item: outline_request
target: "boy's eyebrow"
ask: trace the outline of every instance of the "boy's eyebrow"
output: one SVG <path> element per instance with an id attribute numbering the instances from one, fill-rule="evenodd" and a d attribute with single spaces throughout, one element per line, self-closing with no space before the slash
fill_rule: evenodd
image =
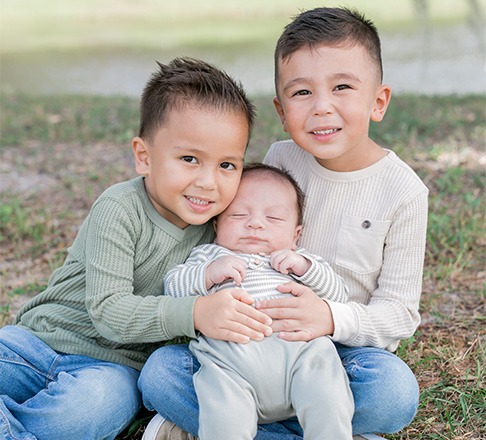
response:
<path id="1" fill-rule="evenodd" d="M 358 82 L 361 82 L 361 80 L 355 75 L 351 73 L 347 73 L 343 72 L 344 73 L 338 73 L 331 76 L 332 79 L 341 80 L 350 80 Z"/>
<path id="2" fill-rule="evenodd" d="M 284 91 L 290 88 L 295 84 L 297 84 L 301 82 L 307 82 L 306 78 L 300 77 L 298 78 L 293 79 L 287 83 L 283 89 Z"/>
<path id="3" fill-rule="evenodd" d="M 343 73 L 337 73 L 330 76 L 331 79 L 336 81 L 337 80 L 345 80 L 359 82 L 361 83 L 361 80 L 356 75 L 349 73 L 341 72 Z M 290 88 L 296 84 L 303 82 L 310 82 L 310 79 L 305 77 L 299 77 L 293 79 L 287 83 L 283 89 L 284 91 Z"/>
<path id="4" fill-rule="evenodd" d="M 183 152 L 197 154 L 201 154 L 201 153 L 205 154 L 207 153 L 205 149 L 199 149 L 194 147 L 178 146 L 174 146 L 174 149 L 179 150 Z M 236 156 L 227 156 L 223 158 L 224 160 L 233 161 L 238 161 L 242 162 L 244 161 L 244 157 L 243 155 L 241 155 Z"/>

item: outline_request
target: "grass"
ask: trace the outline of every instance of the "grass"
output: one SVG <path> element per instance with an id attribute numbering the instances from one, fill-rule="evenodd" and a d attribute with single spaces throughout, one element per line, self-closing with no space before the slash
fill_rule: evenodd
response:
<path id="1" fill-rule="evenodd" d="M 484 186 L 485 182 L 486 99 L 480 96 L 446 97 L 398 96 L 393 99 L 384 122 L 371 126 L 372 137 L 384 146 L 394 150 L 416 170 L 430 189 L 430 209 L 421 312 L 422 323 L 413 338 L 402 342 L 397 353 L 413 368 L 421 387 L 420 409 L 410 427 L 395 435 L 387 435 L 387 439 L 480 439 L 486 437 L 485 384 L 485 252 L 486 238 L 484 234 L 485 212 Z M 9 323 L 20 306 L 44 287 L 52 270 L 61 264 L 82 220 L 96 197 L 110 184 L 133 177 L 134 173 L 129 143 L 137 129 L 138 100 L 122 97 L 81 97 L 73 96 L 33 97 L 17 94 L 1 95 L 0 242 L 0 326 Z M 254 98 L 258 109 L 258 120 L 247 156 L 248 161 L 261 159 L 271 142 L 286 137 L 271 104 L 271 96 Z M 142 411 L 137 420 L 118 439 L 139 440 L 150 414 Z"/>

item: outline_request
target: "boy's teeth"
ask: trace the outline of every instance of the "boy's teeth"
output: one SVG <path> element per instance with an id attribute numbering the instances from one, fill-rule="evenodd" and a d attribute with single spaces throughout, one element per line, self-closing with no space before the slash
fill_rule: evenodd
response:
<path id="1" fill-rule="evenodd" d="M 210 203 L 206 201 L 205 201 L 192 197 L 188 197 L 189 200 L 193 203 L 201 205 L 207 205 Z"/>
<path id="2" fill-rule="evenodd" d="M 314 131 L 313 134 L 323 134 L 325 135 L 333 133 L 339 130 L 337 129 L 327 129 L 329 130 L 324 130 Z"/>

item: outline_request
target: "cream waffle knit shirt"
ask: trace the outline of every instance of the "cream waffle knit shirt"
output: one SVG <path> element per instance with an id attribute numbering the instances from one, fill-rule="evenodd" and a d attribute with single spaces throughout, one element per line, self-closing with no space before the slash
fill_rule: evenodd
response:
<path id="1" fill-rule="evenodd" d="M 412 169 L 391 151 L 382 159 L 367 168 L 351 172 L 335 172 L 322 167 L 312 155 L 290 140 L 273 143 L 263 162 L 288 170 L 301 186 L 306 196 L 303 230 L 299 245 L 310 252 L 322 256 L 344 280 L 349 290 L 349 303 L 328 302 L 332 311 L 335 327 L 333 340 L 349 346 L 373 346 L 395 351 L 400 340 L 410 337 L 419 325 L 419 302 L 421 293 L 426 234 L 428 189 Z"/>

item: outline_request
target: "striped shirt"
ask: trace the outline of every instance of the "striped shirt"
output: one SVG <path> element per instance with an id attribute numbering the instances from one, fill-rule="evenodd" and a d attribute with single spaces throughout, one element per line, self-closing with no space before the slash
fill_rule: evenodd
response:
<path id="1" fill-rule="evenodd" d="M 185 263 L 177 266 L 167 273 L 164 283 L 165 294 L 175 297 L 181 297 L 191 295 L 208 295 L 224 288 L 231 288 L 240 287 L 253 296 L 256 302 L 266 299 L 270 299 L 294 295 L 279 292 L 276 287 L 293 280 L 309 287 L 322 298 L 337 302 L 346 302 L 348 293 L 346 285 L 341 277 L 337 275 L 323 258 L 309 253 L 302 249 L 296 251 L 311 262 L 311 267 L 302 277 L 291 274 L 283 274 L 270 267 L 270 255 L 256 254 L 247 254 L 237 253 L 215 244 L 205 244 L 195 248 Z M 208 265 L 214 260 L 224 256 L 236 256 L 246 261 L 246 274 L 240 286 L 236 286 L 233 280 L 227 280 L 206 290 L 205 272 Z"/>

